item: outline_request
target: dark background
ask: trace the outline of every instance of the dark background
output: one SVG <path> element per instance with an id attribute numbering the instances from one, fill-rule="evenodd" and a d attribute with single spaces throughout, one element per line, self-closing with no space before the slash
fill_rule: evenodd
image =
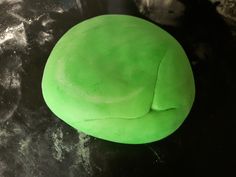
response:
<path id="1" fill-rule="evenodd" d="M 236 2 L 232 0 L 211 1 L 203 0 L 87 0 L 0 0 L 0 177 L 169 177 L 180 176 L 184 177 L 235 176 L 234 171 L 236 164 L 235 156 L 236 132 L 236 118 L 235 114 L 236 98 L 235 62 L 236 56 Z M 161 26 L 175 37 L 183 46 L 189 58 L 194 73 L 196 85 L 196 99 L 192 110 L 185 122 L 174 134 L 160 141 L 142 145 L 126 145 L 103 141 L 78 132 L 53 115 L 44 102 L 41 91 L 41 80 L 44 67 L 50 52 L 57 41 L 70 27 L 84 20 L 99 15 L 112 13 L 134 15 L 148 20 Z"/>

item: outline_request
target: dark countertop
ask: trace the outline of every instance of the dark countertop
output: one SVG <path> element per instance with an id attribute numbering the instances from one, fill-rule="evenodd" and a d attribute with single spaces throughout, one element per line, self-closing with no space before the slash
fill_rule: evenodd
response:
<path id="1" fill-rule="evenodd" d="M 232 22 L 229 26 L 216 11 L 216 6 L 205 0 L 182 0 L 182 3 L 175 0 L 169 1 L 169 4 L 159 0 L 154 1 L 142 0 L 57 0 L 0 0 L 0 177 L 158 177 L 190 176 L 195 177 L 212 176 L 216 175 L 229 177 L 236 162 L 234 157 L 236 138 L 236 121 L 235 117 L 236 84 L 235 79 L 236 39 L 232 37 L 236 29 Z M 129 14 L 152 20 L 172 34 L 183 46 L 189 57 L 195 77 L 197 93 L 193 109 L 184 123 L 174 134 L 160 141 L 143 145 L 126 145 L 109 142 L 97 139 L 78 132 L 53 115 L 44 102 L 41 91 L 41 82 L 43 70 L 50 52 L 58 39 L 72 26 L 84 20 L 97 15 L 110 13 Z M 228 12 L 226 9 L 219 12 Z"/>

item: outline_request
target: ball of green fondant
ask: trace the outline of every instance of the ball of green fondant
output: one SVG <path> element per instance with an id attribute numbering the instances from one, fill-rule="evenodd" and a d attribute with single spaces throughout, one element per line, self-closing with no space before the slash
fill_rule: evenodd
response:
<path id="1" fill-rule="evenodd" d="M 162 139 L 176 130 L 182 123 L 188 114 L 193 103 L 195 91 L 193 76 L 189 62 L 184 51 L 178 42 L 169 34 L 157 26 L 147 21 L 136 17 L 124 15 L 103 15 L 85 21 L 73 27 L 60 39 L 52 51 L 45 67 L 42 83 L 42 90 L 45 101 L 51 110 L 60 118 L 71 126 L 92 136 L 115 142 L 134 144 L 147 143 Z"/>

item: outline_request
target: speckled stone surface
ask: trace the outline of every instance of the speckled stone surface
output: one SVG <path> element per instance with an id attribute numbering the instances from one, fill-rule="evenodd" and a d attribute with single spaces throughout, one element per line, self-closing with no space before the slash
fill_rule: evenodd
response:
<path id="1" fill-rule="evenodd" d="M 142 2 L 127 0 L 102 1 L 98 0 L 0 0 L 0 177 L 141 177 L 212 176 L 216 175 L 230 176 L 235 161 L 233 157 L 235 149 L 236 123 L 234 107 L 236 98 L 235 93 L 235 54 L 236 44 L 232 37 L 232 28 L 228 27 L 216 10 L 216 6 L 204 0 L 181 0 L 181 13 L 177 12 L 175 17 L 173 10 L 161 12 L 170 12 L 171 16 L 163 15 L 161 21 L 154 20 L 160 25 L 178 39 L 186 51 L 191 63 L 195 77 L 197 90 L 196 100 L 193 109 L 188 118 L 178 131 L 164 140 L 150 144 L 142 145 L 123 145 L 99 140 L 78 132 L 61 121 L 50 112 L 43 100 L 41 90 L 41 82 L 43 70 L 49 54 L 56 42 L 69 28 L 85 19 L 99 15 L 114 13 L 135 15 L 146 19 L 150 18 L 140 10 L 140 3 L 147 4 L 150 9 L 155 12 L 156 4 L 152 4 L 147 0 Z M 153 13 L 156 19 L 158 19 L 158 13 Z M 164 19 L 171 20 L 168 24 Z M 170 7 L 180 6 L 172 4 Z M 167 1 L 173 3 L 177 0 Z"/>

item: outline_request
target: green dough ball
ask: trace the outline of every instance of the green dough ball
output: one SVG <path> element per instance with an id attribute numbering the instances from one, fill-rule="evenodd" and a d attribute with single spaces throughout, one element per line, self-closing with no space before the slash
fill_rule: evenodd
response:
<path id="1" fill-rule="evenodd" d="M 136 17 L 124 15 L 103 15 L 84 21 L 70 29 L 58 42 L 52 51 L 45 67 L 42 83 L 42 90 L 45 101 L 51 110 L 61 119 L 73 127 L 92 136 L 115 142 L 133 144 L 147 143 L 159 140 L 171 134 L 181 125 L 188 114 L 193 103 L 195 93 L 194 80 L 190 64 L 184 51 L 178 42 L 169 34 L 157 26 L 147 21 Z"/>

